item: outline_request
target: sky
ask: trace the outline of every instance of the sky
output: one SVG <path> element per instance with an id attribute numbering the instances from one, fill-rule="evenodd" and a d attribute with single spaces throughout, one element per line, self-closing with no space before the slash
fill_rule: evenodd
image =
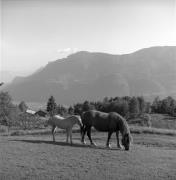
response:
<path id="1" fill-rule="evenodd" d="M 130 53 L 143 48 L 154 46 L 176 46 L 176 0 L 88 0 L 0 0 L 1 16 L 0 21 L 1 43 L 0 54 L 1 52 L 0 71 L 16 71 L 31 72 L 47 64 L 48 62 L 56 60 L 78 51 L 103 52 L 114 54 L 123 54 Z"/>

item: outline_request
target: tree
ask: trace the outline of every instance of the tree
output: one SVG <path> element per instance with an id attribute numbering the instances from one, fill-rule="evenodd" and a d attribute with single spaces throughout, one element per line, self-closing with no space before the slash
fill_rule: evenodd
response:
<path id="1" fill-rule="evenodd" d="M 150 102 L 146 102 L 145 107 L 145 112 L 147 113 L 151 113 L 151 103 Z"/>
<path id="2" fill-rule="evenodd" d="M 68 113 L 72 115 L 74 114 L 74 109 L 71 105 L 68 109 Z"/>
<path id="3" fill-rule="evenodd" d="M 103 102 L 104 103 L 108 103 L 109 101 L 108 97 L 104 97 Z"/>
<path id="4" fill-rule="evenodd" d="M 151 107 L 152 108 L 152 112 L 157 113 L 161 112 L 160 111 L 160 107 L 161 103 L 159 96 L 157 96 L 154 100 Z"/>
<path id="5" fill-rule="evenodd" d="M 172 99 L 170 105 L 169 114 L 173 116 L 175 115 L 176 109 L 176 100 Z"/>
<path id="6" fill-rule="evenodd" d="M 68 108 L 63 106 L 64 105 L 58 105 L 56 108 L 56 113 L 62 115 L 67 115 L 65 114 L 69 113 L 69 109 Z M 71 106 L 70 105 L 70 107 L 71 107 Z M 70 110 L 71 112 L 71 109 Z"/>
<path id="7" fill-rule="evenodd" d="M 95 109 L 95 108 L 94 104 L 89 102 L 90 101 L 85 101 L 83 104 L 82 109 L 83 113 L 85 111 L 87 111 Z"/>
<path id="8" fill-rule="evenodd" d="M 62 105 L 60 111 L 61 109 L 61 115 L 63 116 L 68 114 L 68 112 L 67 107 L 66 107 Z"/>
<path id="9" fill-rule="evenodd" d="M 107 111 L 105 112 L 113 112 L 111 111 L 119 113 L 120 115 L 125 116 L 127 115 L 129 110 L 128 104 L 129 103 L 121 98 L 119 98 L 115 100 L 114 101 L 109 103 L 107 108 L 106 109 Z"/>
<path id="10" fill-rule="evenodd" d="M 142 97 L 137 97 L 139 106 L 139 110 L 142 115 L 145 111 L 146 106 L 144 98 L 141 96 Z"/>
<path id="11" fill-rule="evenodd" d="M 172 97 L 168 96 L 168 97 L 162 100 L 162 103 L 161 107 L 162 113 L 166 113 L 172 115 L 173 110 L 174 112 L 175 106 L 175 101 Z"/>
<path id="12" fill-rule="evenodd" d="M 83 111 L 82 108 L 82 104 L 80 103 L 78 103 L 74 105 L 74 114 L 76 114 L 81 115 Z"/>
<path id="13" fill-rule="evenodd" d="M 129 111 L 129 106 L 127 101 L 123 100 L 122 100 L 120 105 L 121 109 L 121 110 L 120 114 L 125 117 L 128 117 Z"/>
<path id="14" fill-rule="evenodd" d="M 51 97 L 48 99 L 47 105 L 47 109 L 46 109 L 48 113 L 49 111 L 49 113 L 52 117 L 56 112 L 57 105 L 55 101 L 55 98 L 53 96 L 49 96 Z"/>
<path id="15" fill-rule="evenodd" d="M 21 112 L 26 112 L 26 111 L 28 107 L 24 101 L 22 101 L 18 106 Z"/>
<path id="16" fill-rule="evenodd" d="M 96 110 L 101 111 L 102 109 L 103 103 L 99 101 L 98 101 L 94 103 L 94 106 Z"/>
<path id="17" fill-rule="evenodd" d="M 7 125 L 8 126 L 8 130 L 13 124 L 15 124 L 16 119 L 17 121 L 16 115 L 18 114 L 17 111 L 17 107 L 12 104 L 12 99 L 8 92 L 1 92 L 0 95 L 0 123 L 3 124 Z"/>
<path id="18" fill-rule="evenodd" d="M 0 114 L 1 120 L 4 120 L 4 118 L 9 116 L 10 115 L 10 111 L 13 105 L 12 104 L 12 99 L 8 92 L 1 92 L 0 95 Z"/>
<path id="19" fill-rule="evenodd" d="M 136 117 L 138 115 L 139 111 L 139 105 L 138 101 L 136 97 L 132 97 L 132 98 L 129 103 L 129 111 L 132 116 Z"/>

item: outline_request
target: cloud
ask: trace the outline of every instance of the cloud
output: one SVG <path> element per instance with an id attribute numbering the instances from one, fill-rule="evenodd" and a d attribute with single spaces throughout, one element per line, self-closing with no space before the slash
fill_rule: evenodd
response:
<path id="1" fill-rule="evenodd" d="M 58 49 L 57 52 L 61 54 L 71 54 L 77 52 L 79 50 L 76 48 L 67 48 L 63 49 Z"/>
<path id="2" fill-rule="evenodd" d="M 60 53 L 66 53 L 71 51 L 71 48 L 66 48 L 64 49 L 58 49 L 57 52 Z"/>

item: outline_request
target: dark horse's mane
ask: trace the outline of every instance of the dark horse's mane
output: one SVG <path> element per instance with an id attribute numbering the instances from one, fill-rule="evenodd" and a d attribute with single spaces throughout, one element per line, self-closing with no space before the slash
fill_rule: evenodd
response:
<path id="1" fill-rule="evenodd" d="M 125 118 L 124 118 L 119 114 L 115 112 L 110 112 L 109 115 L 110 118 L 116 118 L 117 119 L 119 123 L 118 122 L 119 126 L 119 130 L 120 130 L 122 134 L 130 134 L 130 130 L 127 122 Z"/>

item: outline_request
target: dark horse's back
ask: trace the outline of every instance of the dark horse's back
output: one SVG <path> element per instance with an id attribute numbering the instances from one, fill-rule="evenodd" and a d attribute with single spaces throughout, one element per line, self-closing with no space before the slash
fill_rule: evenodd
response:
<path id="1" fill-rule="evenodd" d="M 126 122 L 124 118 L 117 113 L 113 112 L 109 113 L 106 113 L 94 110 L 90 110 L 83 113 L 82 118 L 83 125 L 91 127 L 92 125 L 96 130 L 100 131 L 104 131 L 105 132 L 110 131 L 108 130 L 115 131 L 120 130 L 120 126 L 121 128 L 125 122 Z"/>

